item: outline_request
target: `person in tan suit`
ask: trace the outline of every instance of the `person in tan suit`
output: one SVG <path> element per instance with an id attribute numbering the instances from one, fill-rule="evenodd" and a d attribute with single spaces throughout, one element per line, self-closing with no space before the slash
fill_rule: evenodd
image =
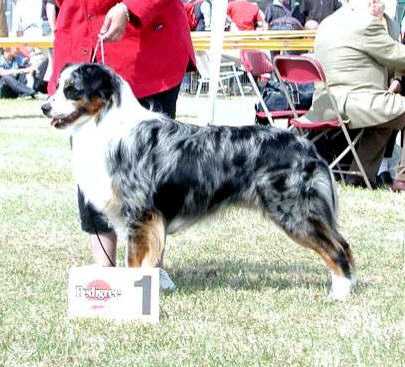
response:
<path id="1" fill-rule="evenodd" d="M 5 13 L 5 4 L 3 0 L 0 0 L 0 37 L 7 37 L 8 35 L 8 30 Z"/>
<path id="2" fill-rule="evenodd" d="M 358 152 L 367 174 L 371 182 L 375 182 L 376 175 L 383 156 L 387 142 L 395 129 L 401 129 L 405 127 L 405 98 L 398 93 L 398 81 L 389 86 L 388 80 L 389 73 L 393 70 L 400 73 L 405 73 L 405 46 L 394 40 L 386 29 L 386 25 L 382 16 L 378 16 L 384 8 L 379 0 L 350 0 L 347 4 L 328 17 L 320 24 L 315 41 L 315 56 L 323 66 L 331 92 L 335 99 L 339 110 L 343 118 L 349 120 L 349 129 L 366 128 L 359 144 Z M 315 92 L 311 111 L 304 117 L 313 120 L 335 118 L 325 102 L 324 90 L 318 86 Z M 405 190 L 405 149 L 402 149 L 401 160 L 393 186 L 394 190 Z"/>

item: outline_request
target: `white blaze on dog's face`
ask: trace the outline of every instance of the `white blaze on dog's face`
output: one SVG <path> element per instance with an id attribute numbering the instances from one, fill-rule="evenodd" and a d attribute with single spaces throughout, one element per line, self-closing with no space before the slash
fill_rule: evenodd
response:
<path id="1" fill-rule="evenodd" d="M 51 125 L 57 128 L 63 128 L 84 123 L 91 120 L 98 121 L 103 111 L 111 106 L 113 102 L 120 104 L 119 79 L 107 68 L 97 64 L 68 65 L 61 73 L 56 91 L 42 107 L 43 113 L 48 117 L 52 118 Z"/>

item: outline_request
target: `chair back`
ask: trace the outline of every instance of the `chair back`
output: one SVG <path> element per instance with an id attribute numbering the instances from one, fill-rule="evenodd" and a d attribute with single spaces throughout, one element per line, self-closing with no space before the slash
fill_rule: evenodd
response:
<path id="1" fill-rule="evenodd" d="M 263 74 L 270 73 L 273 71 L 273 66 L 269 58 L 263 51 L 249 50 L 241 50 L 241 62 L 245 70 L 251 73 L 254 77 L 259 76 Z"/>
<path id="2" fill-rule="evenodd" d="M 356 137 L 352 139 L 340 113 L 335 99 L 330 91 L 322 65 L 317 60 L 310 57 L 302 56 L 293 56 L 281 55 L 274 58 L 274 66 L 275 72 L 280 80 L 287 97 L 289 104 L 294 112 L 295 119 L 291 120 L 292 125 L 299 129 L 310 129 L 322 130 L 333 128 L 340 128 L 346 140 L 347 144 L 346 148 L 329 164 L 329 168 L 335 173 L 339 173 L 344 182 L 344 175 L 358 175 L 362 176 L 367 187 L 372 188 L 368 177 L 361 161 L 355 148 L 355 145 L 362 136 L 363 130 L 362 128 Z M 297 115 L 289 97 L 283 82 L 305 83 L 318 82 L 323 82 L 326 92 L 326 99 L 321 103 L 325 104 L 321 109 L 326 110 L 331 107 L 337 117 L 328 120 L 314 121 L 307 119 L 307 121 L 298 121 L 296 115 Z M 339 164 L 348 153 L 351 153 L 358 167 L 358 171 L 348 170 L 342 170 Z M 311 140 L 315 141 L 321 136 L 319 135 Z M 316 102 L 321 102 L 319 98 Z"/>
<path id="3" fill-rule="evenodd" d="M 277 55 L 274 60 L 274 66 L 278 74 L 278 76 L 281 80 L 286 81 L 298 83 L 322 82 L 326 83 L 326 78 L 322 67 L 320 63 L 316 59 L 306 56 L 282 55 Z"/>

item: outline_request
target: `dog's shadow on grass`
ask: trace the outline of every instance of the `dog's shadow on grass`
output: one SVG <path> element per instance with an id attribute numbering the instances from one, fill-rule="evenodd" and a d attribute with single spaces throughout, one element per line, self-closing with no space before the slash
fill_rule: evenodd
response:
<path id="1" fill-rule="evenodd" d="M 179 290 L 183 293 L 193 293 L 196 291 L 214 288 L 229 288 L 247 290 L 261 290 L 267 288 L 273 288 L 279 290 L 291 288 L 301 288 L 312 287 L 323 288 L 330 283 L 327 271 L 322 266 L 302 264 L 301 263 L 275 262 L 261 263 L 245 261 L 230 261 L 216 261 L 194 263 L 192 266 L 183 266 L 166 269 L 172 278 Z"/>

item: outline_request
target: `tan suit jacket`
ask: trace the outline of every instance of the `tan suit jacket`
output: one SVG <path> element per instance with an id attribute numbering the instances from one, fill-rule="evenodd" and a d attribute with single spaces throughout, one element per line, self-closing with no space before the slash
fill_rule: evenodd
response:
<path id="1" fill-rule="evenodd" d="M 324 69 L 330 90 L 336 101 L 339 111 L 344 119 L 350 120 L 349 127 L 354 128 L 368 127 L 385 123 L 405 113 L 405 98 L 397 94 L 387 93 L 389 70 L 405 73 L 405 46 L 392 39 L 380 20 L 367 14 L 359 13 L 348 6 L 344 6 L 327 18 L 320 24 L 315 41 L 315 56 L 321 63 Z M 326 101 L 324 93 L 325 89 L 317 85 L 311 110 L 305 117 L 311 120 L 330 119 L 335 117 Z"/>
<path id="2" fill-rule="evenodd" d="M 0 37 L 4 37 L 8 36 L 8 32 L 6 19 L 5 14 L 5 5 L 3 0 L 0 0 Z"/>

